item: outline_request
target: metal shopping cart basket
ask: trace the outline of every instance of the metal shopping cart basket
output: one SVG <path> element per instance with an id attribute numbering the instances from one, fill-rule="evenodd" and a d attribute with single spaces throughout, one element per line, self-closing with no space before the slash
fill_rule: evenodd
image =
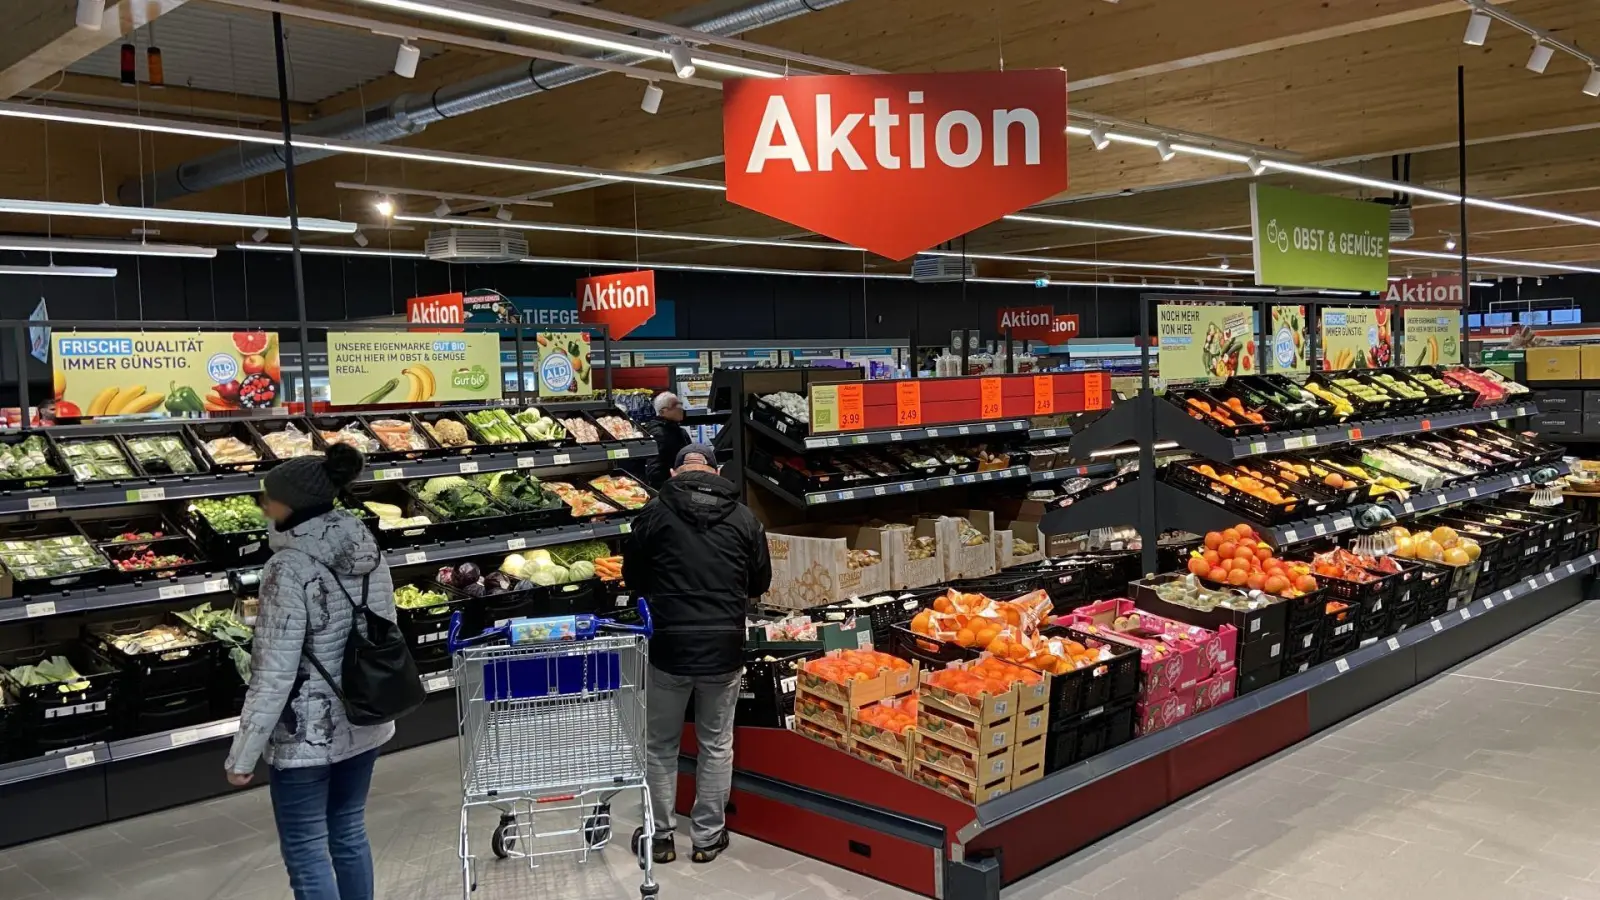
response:
<path id="1" fill-rule="evenodd" d="M 650 851 L 654 825 L 646 777 L 646 685 L 651 617 L 644 599 L 638 601 L 639 626 L 586 615 L 516 620 L 473 637 L 460 637 L 461 613 L 452 615 L 448 637 L 457 694 L 462 795 L 460 847 L 464 899 L 477 889 L 475 862 L 469 843 L 469 814 L 474 807 L 490 806 L 501 813 L 490 843 L 495 856 L 527 859 L 530 869 L 543 857 L 575 852 L 583 862 L 611 838 L 610 802 L 620 792 L 639 791 L 645 838 L 639 845 L 639 864 L 644 873 L 640 894 L 647 899 L 657 894 Z"/>

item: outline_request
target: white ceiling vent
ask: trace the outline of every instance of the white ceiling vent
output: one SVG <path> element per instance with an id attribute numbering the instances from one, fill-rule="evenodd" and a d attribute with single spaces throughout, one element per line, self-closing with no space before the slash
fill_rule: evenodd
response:
<path id="1" fill-rule="evenodd" d="M 1389 230 L 1391 242 L 1409 240 L 1415 235 L 1415 228 L 1412 208 L 1405 206 L 1397 206 L 1390 209 L 1389 218 L 1390 226 Z"/>
<path id="2" fill-rule="evenodd" d="M 972 263 L 955 257 L 919 255 L 912 262 L 912 277 L 915 282 L 926 283 L 957 282 L 974 277 L 976 269 Z"/>
<path id="3" fill-rule="evenodd" d="M 460 228 L 434 231 L 429 234 L 425 246 L 425 254 L 429 260 L 460 264 L 478 264 L 514 262 L 528 256 L 528 243 L 518 232 L 501 229 Z"/>

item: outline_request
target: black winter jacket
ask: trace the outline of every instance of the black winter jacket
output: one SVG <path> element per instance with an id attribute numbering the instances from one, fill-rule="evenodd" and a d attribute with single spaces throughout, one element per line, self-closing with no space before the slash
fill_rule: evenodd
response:
<path id="1" fill-rule="evenodd" d="M 669 479 L 656 498 L 634 520 L 624 547 L 624 579 L 631 592 L 647 599 L 654 618 L 655 631 L 650 650 L 652 664 L 666 673 L 683 676 L 724 675 L 742 668 L 746 613 L 750 600 L 762 595 L 770 588 L 771 568 L 765 531 L 750 510 L 739 502 L 736 486 L 721 476 L 706 472 L 686 472 Z"/>
<path id="2" fill-rule="evenodd" d="M 646 468 L 646 474 L 649 485 L 659 491 L 671 476 L 671 472 L 679 451 L 691 443 L 688 432 L 678 423 L 655 417 L 640 423 L 643 430 L 655 441 L 657 452 L 649 461 Z"/>

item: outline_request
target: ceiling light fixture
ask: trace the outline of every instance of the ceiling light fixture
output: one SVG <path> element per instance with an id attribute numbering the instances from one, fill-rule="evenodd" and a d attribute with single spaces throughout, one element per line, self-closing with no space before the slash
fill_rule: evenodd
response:
<path id="1" fill-rule="evenodd" d="M 0 199 L 0 213 L 71 217 L 131 221 L 145 221 L 237 227 L 259 227 L 285 231 L 291 227 L 288 218 L 229 213 L 118 206 L 103 203 L 97 204 L 11 199 Z M 300 218 L 300 230 L 347 234 L 352 233 L 357 227 L 355 223 L 316 218 Z"/>
<path id="2" fill-rule="evenodd" d="M 393 70 L 395 74 L 402 78 L 411 79 L 415 77 L 421 55 L 420 49 L 404 38 L 398 48 Z"/>
<path id="3" fill-rule="evenodd" d="M 382 216 L 386 218 L 393 216 L 395 210 L 395 206 L 391 198 L 387 196 L 382 196 L 376 201 L 375 206 L 377 212 Z"/>
<path id="4" fill-rule="evenodd" d="M 1160 139 L 1155 142 L 1154 146 L 1162 162 L 1170 161 L 1177 154 L 1171 143 L 1165 139 Z"/>
<path id="5" fill-rule="evenodd" d="M 438 205 L 434 208 L 433 213 L 435 217 L 446 217 L 450 215 L 451 211 L 450 207 L 447 201 L 441 199 Z"/>
<path id="6" fill-rule="evenodd" d="M 1469 286 L 1478 287 L 1494 287 L 1497 285 L 1493 282 L 1481 281 L 1472 281 Z"/>
<path id="7" fill-rule="evenodd" d="M 1110 139 L 1107 137 L 1105 128 L 1098 126 L 1088 129 L 1088 135 L 1095 150 L 1100 151 L 1105 149 L 1110 143 Z"/>
<path id="8" fill-rule="evenodd" d="M 1218 268 L 1222 270 L 1229 270 L 1231 266 L 1230 260 L 1225 255 L 1221 260 Z"/>
<path id="9" fill-rule="evenodd" d="M 1583 93 L 1592 97 L 1600 97 L 1600 66 L 1592 66 L 1590 74 L 1583 89 Z"/>
<path id="10" fill-rule="evenodd" d="M 1455 237 L 1452 233 L 1446 232 L 1445 250 L 1452 251 L 1456 249 L 1457 245 Z"/>
<path id="11" fill-rule="evenodd" d="M 257 242 L 257 243 L 265 241 L 269 234 L 268 230 L 265 228 L 258 228 L 251 235 L 253 241 Z"/>
<path id="12" fill-rule="evenodd" d="M 1099 229 L 1139 234 L 1206 239 L 1234 242 L 1252 242 L 1253 238 L 1249 235 L 1137 225 L 1113 222 L 1029 214 L 1010 214 L 1001 218 L 1011 221 L 1045 225 Z"/>
<path id="13" fill-rule="evenodd" d="M 105 5 L 104 0 L 78 0 L 75 19 L 75 24 L 79 28 L 91 31 L 100 31 L 103 24 Z"/>
<path id="14" fill-rule="evenodd" d="M 1525 67 L 1534 73 L 1543 74 L 1554 55 L 1554 47 L 1540 40 L 1535 43 Z"/>
<path id="15" fill-rule="evenodd" d="M 299 251 L 305 254 L 318 255 L 369 256 L 414 259 L 426 259 L 426 254 L 421 251 L 415 251 L 333 246 L 302 245 Z M 239 250 L 289 253 L 294 251 L 294 246 L 287 244 L 238 242 L 233 246 Z"/>
<path id="16" fill-rule="evenodd" d="M 97 277 L 102 278 L 115 277 L 119 271 L 113 268 L 74 266 L 60 266 L 50 265 L 46 266 L 0 265 L 0 275 L 25 275 L 71 277 Z"/>
<path id="17" fill-rule="evenodd" d="M 1463 36 L 1463 42 L 1468 45 L 1475 46 L 1481 46 L 1485 44 L 1492 19 L 1489 15 L 1475 7 Z"/>
<path id="18" fill-rule="evenodd" d="M 20 236 L 0 236 L 0 250 L 23 251 L 45 251 L 57 253 L 71 253 L 199 258 L 215 258 L 217 250 L 213 247 L 127 241 L 98 240 Z"/>
<path id="19" fill-rule="evenodd" d="M 657 113 L 664 95 L 663 89 L 653 82 L 649 82 L 646 86 L 641 101 L 640 107 L 645 113 L 653 115 Z"/>
<path id="20" fill-rule="evenodd" d="M 1099 260 L 1000 254 L 994 254 L 933 250 L 924 250 L 919 255 L 1007 262 L 1013 262 L 1112 269 L 1125 269 L 1195 273 L 1214 273 L 1216 267 L 1169 263 L 1153 263 L 1106 259 Z M 1233 270 L 1239 275 L 1254 275 L 1254 269 Z"/>
<path id="21" fill-rule="evenodd" d="M 673 45 L 670 49 L 670 59 L 677 77 L 681 79 L 687 79 L 693 77 L 696 71 L 696 66 L 688 48 L 682 45 Z"/>
<path id="22" fill-rule="evenodd" d="M 365 234 L 359 230 L 354 233 L 353 238 L 358 247 L 365 247 L 369 245 L 369 240 Z"/>
<path id="23" fill-rule="evenodd" d="M 512 212 L 508 206 L 500 205 L 495 213 L 495 218 L 502 222 L 508 222 L 512 221 L 514 217 Z"/>

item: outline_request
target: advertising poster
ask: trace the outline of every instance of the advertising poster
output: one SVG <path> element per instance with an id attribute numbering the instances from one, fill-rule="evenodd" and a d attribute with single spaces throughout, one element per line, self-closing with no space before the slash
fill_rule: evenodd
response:
<path id="1" fill-rule="evenodd" d="M 593 393 L 592 370 L 590 363 L 590 338 L 587 332 L 539 332 L 536 339 L 539 346 L 538 367 L 538 396 L 556 399 L 581 397 Z"/>
<path id="2" fill-rule="evenodd" d="M 54 391 L 58 417 L 129 415 L 195 415 L 241 409 L 258 409 L 280 405 L 282 380 L 276 335 L 259 331 L 231 333 L 76 332 L 64 334 L 52 334 Z"/>
<path id="3" fill-rule="evenodd" d="M 1356 368 L 1378 368 L 1394 365 L 1393 354 L 1394 349 L 1389 310 L 1382 307 L 1359 307 L 1355 308 L 1327 308 L 1322 311 L 1321 328 L 1321 342 L 1324 370 L 1340 370 Z"/>
<path id="4" fill-rule="evenodd" d="M 502 397 L 499 355 L 499 335 L 488 333 L 435 334 L 404 332 L 328 332 L 329 400 L 334 405 L 394 404 L 442 401 L 493 400 Z"/>
<path id="5" fill-rule="evenodd" d="M 1275 305 L 1271 307 L 1270 327 L 1267 339 L 1267 351 L 1264 356 L 1267 372 L 1282 374 L 1304 374 L 1310 372 L 1305 307 L 1298 305 Z"/>
<path id="6" fill-rule="evenodd" d="M 1220 378 L 1258 373 L 1252 308 L 1239 306 L 1162 304 L 1157 307 L 1160 375 L 1165 382 Z"/>
<path id="7" fill-rule="evenodd" d="M 1251 184 L 1256 283 L 1260 285 L 1343 289 L 1380 292 L 1387 288 L 1389 244 L 1389 207 L 1381 204 Z"/>
<path id="8" fill-rule="evenodd" d="M 1422 309 L 1404 309 L 1404 357 L 1401 363 L 1411 366 L 1457 365 L 1461 363 L 1461 313 L 1456 310 Z"/>

